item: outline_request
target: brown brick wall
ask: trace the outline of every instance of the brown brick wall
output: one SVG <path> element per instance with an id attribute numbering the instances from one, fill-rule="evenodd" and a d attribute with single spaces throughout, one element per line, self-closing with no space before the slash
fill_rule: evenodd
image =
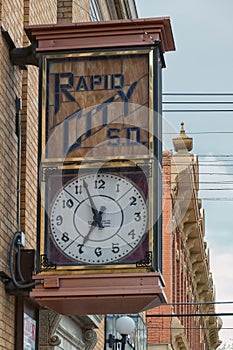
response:
<path id="1" fill-rule="evenodd" d="M 165 282 L 165 292 L 168 302 L 171 302 L 171 293 L 172 289 L 171 286 L 172 282 L 171 277 L 171 263 L 172 259 L 171 242 L 172 238 L 171 229 L 171 221 L 172 205 L 170 197 L 171 189 L 170 169 L 171 167 L 171 152 L 164 152 L 163 155 L 163 271 L 163 275 Z M 171 334 L 170 329 L 171 323 L 171 319 L 167 317 L 165 318 L 157 317 L 149 317 L 152 315 L 167 313 L 167 314 L 171 313 L 171 306 L 167 305 L 168 306 L 163 306 L 152 309 L 147 312 L 148 338 L 148 344 L 151 345 L 159 343 L 170 343 Z"/>
<path id="2" fill-rule="evenodd" d="M 73 23 L 78 22 L 89 21 L 90 19 L 90 8 L 89 1 L 83 0 L 57 0 L 57 22 L 60 23 Z"/>
<path id="3" fill-rule="evenodd" d="M 15 117 L 16 113 L 15 106 L 15 100 L 17 96 L 21 97 L 21 84 L 22 80 L 20 70 L 10 64 L 8 46 L 3 37 L 1 35 L 0 42 L 0 141 L 0 269 L 9 275 L 9 257 L 8 255 L 10 243 L 17 228 L 17 209 L 16 205 L 17 195 L 17 137 L 15 131 Z M 14 297 L 8 295 L 5 291 L 2 281 L 0 284 L 0 349 L 11 350 L 14 348 Z M 16 45 L 22 45 L 23 18 L 22 1 L 1 1 L 1 23 L 4 29 L 9 31 Z"/>
<path id="4" fill-rule="evenodd" d="M 97 342 L 95 348 L 94 346 L 94 350 L 103 350 L 104 346 L 103 345 L 105 341 L 105 324 L 104 319 L 103 319 L 100 325 L 99 329 L 97 329 L 95 330 L 97 334 Z"/>
<path id="5" fill-rule="evenodd" d="M 29 7 L 27 11 L 26 9 L 25 16 L 25 21 L 28 21 L 29 24 L 45 24 L 56 23 L 57 21 L 57 2 L 58 0 L 29 0 L 25 1 L 29 4 Z M 28 13 L 28 18 L 27 16 Z"/>
<path id="6" fill-rule="evenodd" d="M 72 21 L 73 23 L 83 21 L 90 21 L 90 3 L 89 1 L 81 0 L 74 0 L 72 3 L 72 14 L 73 12 Z"/>

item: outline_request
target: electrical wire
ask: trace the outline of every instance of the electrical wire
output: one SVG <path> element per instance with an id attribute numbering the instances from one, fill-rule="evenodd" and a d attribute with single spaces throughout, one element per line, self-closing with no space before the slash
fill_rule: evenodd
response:
<path id="1" fill-rule="evenodd" d="M 186 109 L 182 108 L 184 109 L 163 109 L 163 112 L 188 112 L 190 111 L 195 113 L 196 111 L 196 113 L 203 112 L 232 112 L 233 110 L 231 109 L 206 109 L 208 108 L 204 109 Z"/>
<path id="2" fill-rule="evenodd" d="M 189 305 L 187 306 L 191 305 L 195 306 L 198 305 L 196 306 L 203 305 L 209 305 L 222 304 L 220 305 L 229 304 L 233 304 L 233 301 L 208 301 L 204 302 L 180 302 L 168 303 L 163 306 L 172 306 Z"/>
<path id="3" fill-rule="evenodd" d="M 150 317 L 154 318 L 155 317 L 159 318 L 164 317 L 196 317 L 200 316 L 202 317 L 215 316 L 213 317 L 220 316 L 233 316 L 233 312 L 226 312 L 228 313 L 220 312 L 215 312 L 213 313 L 183 313 L 175 314 L 177 313 L 159 314 L 149 314 L 145 317 Z"/>
<path id="4" fill-rule="evenodd" d="M 21 244 L 22 236 L 20 216 L 21 190 L 21 149 L 22 151 L 21 144 L 21 114 L 20 112 L 22 108 L 21 98 L 16 98 L 17 131 L 18 139 L 18 152 L 17 175 L 17 230 L 13 238 L 10 246 L 9 257 L 9 261 L 10 273 L 12 282 L 16 288 L 21 289 L 26 289 L 31 288 L 38 284 L 42 283 L 42 281 L 34 282 L 27 283 L 25 280 L 21 271 Z M 14 249 L 17 244 L 17 261 L 16 266 L 18 275 L 20 280 L 18 282 L 15 276 L 14 267 L 14 261 L 13 257 Z"/>
<path id="5" fill-rule="evenodd" d="M 182 327 L 164 327 L 162 324 L 161 327 L 160 327 L 156 325 L 150 324 L 150 321 L 148 321 L 149 325 L 149 328 L 156 329 L 159 331 L 166 330 L 184 330 L 195 330 L 200 331 L 200 327 L 189 327 L 182 325 Z M 220 328 L 222 330 L 233 330 L 233 327 L 220 327 L 222 328 L 214 327 L 201 327 L 202 330 L 218 330 L 219 332 Z"/>
<path id="6" fill-rule="evenodd" d="M 214 93 L 198 92 L 167 92 L 163 92 L 162 95 L 165 96 L 233 96 L 233 93 Z"/>
<path id="7" fill-rule="evenodd" d="M 233 134 L 233 131 L 204 131 L 202 132 L 187 132 L 188 135 L 199 135 L 216 134 Z M 177 132 L 164 132 L 163 135 L 175 135 L 179 136 L 180 134 Z"/>
<path id="8" fill-rule="evenodd" d="M 166 104 L 233 104 L 233 101 L 164 101 L 161 103 Z"/>
<path id="9" fill-rule="evenodd" d="M 26 289 L 33 288 L 36 284 L 40 284 L 44 282 L 42 280 L 34 282 L 27 283 L 24 279 L 21 273 L 21 279 L 22 277 L 23 281 L 17 281 L 15 275 L 13 266 L 14 266 L 13 262 L 13 258 L 14 248 L 17 242 L 17 241 L 21 239 L 21 232 L 19 231 L 18 233 L 17 231 L 13 238 L 10 246 L 9 259 L 10 274 L 11 276 L 12 281 L 15 287 L 19 289 Z"/>
<path id="10" fill-rule="evenodd" d="M 169 101 L 163 100 L 163 105 L 190 105 L 194 106 L 209 105 L 233 105 L 233 100 L 232 102 L 227 100 L 228 101 L 202 101 L 204 100 L 197 101 L 193 101 L 187 100 L 179 101 L 175 100 L 173 101 Z M 163 112 L 166 113 L 208 113 L 212 112 L 217 113 L 226 113 L 233 112 L 233 110 L 228 108 L 221 109 L 217 108 L 218 109 L 214 108 L 208 109 L 210 108 L 200 109 L 193 108 L 191 109 L 163 109 Z M 209 97 L 226 97 L 233 96 L 233 93 L 196 93 L 198 92 L 191 93 L 177 92 L 173 93 L 167 92 L 169 93 L 162 93 L 162 96 L 166 98 L 167 96 L 172 97 L 177 97 L 177 96 L 186 98 L 187 97 L 195 96 L 204 97 L 208 96 Z"/>

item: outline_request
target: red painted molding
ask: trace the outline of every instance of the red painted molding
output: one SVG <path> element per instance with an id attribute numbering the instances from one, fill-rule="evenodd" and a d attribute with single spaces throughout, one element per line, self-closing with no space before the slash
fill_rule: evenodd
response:
<path id="1" fill-rule="evenodd" d="M 176 50 L 169 17 L 164 17 L 162 18 L 152 18 L 128 20 L 120 20 L 101 22 L 86 22 L 66 24 L 34 25 L 26 26 L 25 30 L 31 42 L 37 42 L 37 52 L 77 50 L 78 49 L 91 49 L 125 47 L 139 46 L 139 47 L 155 45 L 153 40 L 160 41 L 163 52 Z"/>
<path id="2" fill-rule="evenodd" d="M 163 289 L 163 280 L 160 274 L 155 272 L 150 272 L 146 273 L 128 273 L 106 274 L 67 275 L 54 275 L 48 276 L 38 275 L 33 278 L 39 280 L 43 279 L 45 283 L 36 285 L 30 294 L 31 298 L 41 305 L 52 309 L 61 314 L 94 314 L 137 313 L 156 306 L 166 303 L 166 298 Z"/>

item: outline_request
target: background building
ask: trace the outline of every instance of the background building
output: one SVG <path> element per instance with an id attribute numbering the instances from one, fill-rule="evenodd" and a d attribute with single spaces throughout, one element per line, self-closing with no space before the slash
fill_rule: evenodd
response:
<path id="1" fill-rule="evenodd" d="M 1 164 L 0 171 L 0 190 L 1 194 L 0 205 L 0 224 L 1 228 L 0 237 L 0 262 L 1 280 L 7 284 L 10 273 L 9 268 L 9 252 L 13 237 L 18 230 L 25 232 L 25 249 L 28 255 L 32 254 L 36 244 L 37 190 L 37 150 L 38 108 L 38 67 L 21 65 L 17 55 L 12 55 L 14 48 L 27 47 L 30 43 L 24 31 L 25 25 L 46 24 L 134 18 L 138 16 L 134 0 L 125 1 L 119 0 L 38 0 L 0 0 L 1 35 L 0 40 L 1 51 L 0 56 L 0 114 L 1 118 L 0 129 L 1 138 L 0 143 Z M 76 349 L 93 349 L 96 343 L 97 337 L 96 329 L 100 327 L 102 317 L 96 316 L 71 317 L 58 315 L 52 311 L 43 310 L 39 312 L 27 297 L 11 295 L 5 292 L 4 283 L 0 283 L 0 348 L 6 350 L 37 349 L 63 349 L 67 350 Z M 103 332 L 100 328 L 100 334 L 96 349 L 103 349 Z M 21 127 L 21 138 L 19 125 Z M 27 53 L 28 58 L 31 53 Z"/>
<path id="2" fill-rule="evenodd" d="M 198 156 L 189 153 L 192 149 L 192 139 L 185 134 L 183 123 L 181 123 L 181 129 L 179 137 L 173 139 L 175 155 L 168 151 L 163 153 L 163 197 L 164 201 L 163 212 L 163 274 L 166 285 L 165 289 L 168 305 L 147 311 L 148 349 L 173 350 L 214 350 L 220 345 L 218 334 L 222 324 L 221 319 L 215 316 L 215 294 L 209 259 L 209 253 L 205 239 L 205 225 L 204 210 L 201 205 L 201 201 L 198 197 L 199 181 Z"/>

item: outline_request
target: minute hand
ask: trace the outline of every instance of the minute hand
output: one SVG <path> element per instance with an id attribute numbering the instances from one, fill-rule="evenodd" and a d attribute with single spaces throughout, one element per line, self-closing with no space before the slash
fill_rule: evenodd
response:
<path id="1" fill-rule="evenodd" d="M 88 185 L 86 181 L 84 179 L 83 181 L 83 185 L 86 190 L 88 197 L 89 200 L 91 205 L 91 209 L 94 215 L 97 216 L 98 212 L 98 211 L 95 205 L 91 195 L 89 191 Z"/>
<path id="2" fill-rule="evenodd" d="M 94 226 L 98 226 L 99 228 L 103 228 L 102 220 L 102 216 L 103 212 L 106 208 L 101 206 L 100 211 L 98 211 L 95 205 L 92 197 L 89 191 L 87 182 L 84 179 L 83 184 L 83 185 L 86 190 L 88 197 L 89 200 L 91 205 L 91 209 L 94 215 L 93 216 L 93 222 Z"/>

